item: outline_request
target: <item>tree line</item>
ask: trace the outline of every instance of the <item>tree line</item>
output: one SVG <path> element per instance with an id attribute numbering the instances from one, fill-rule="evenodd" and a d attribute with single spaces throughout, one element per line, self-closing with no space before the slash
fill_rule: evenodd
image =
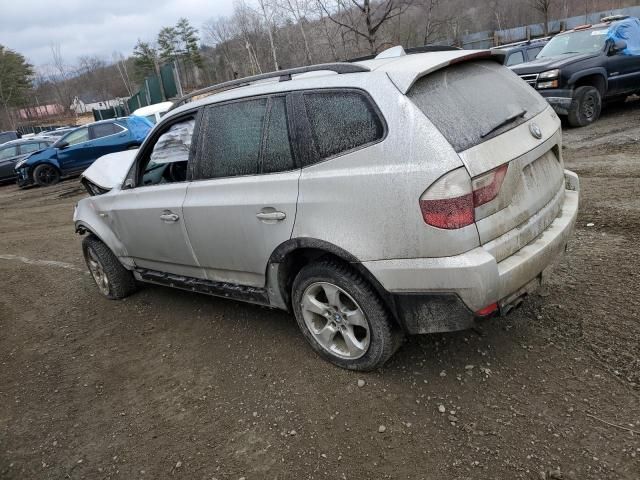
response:
<path id="1" fill-rule="evenodd" d="M 462 36 L 472 32 L 498 30 L 534 23 L 548 25 L 550 20 L 637 4 L 634 0 L 234 0 L 232 15 L 210 18 L 198 29 L 185 18 L 178 19 L 175 25 L 162 27 L 154 38 L 140 38 L 133 47 L 132 55 L 125 58 L 120 52 L 107 59 L 97 55 L 78 58 L 73 64 L 66 61 L 59 45 L 51 45 L 51 60 L 48 65 L 35 69 L 18 53 L 0 45 L 0 129 L 14 128 L 23 119 L 16 117 L 15 110 L 54 103 L 60 106 L 68 118 L 73 97 L 85 94 L 104 101 L 117 97 L 127 97 L 136 92 L 146 76 L 159 73 L 160 65 L 173 63 L 183 89 L 187 91 L 208 84 L 279 69 L 325 62 L 341 61 L 375 53 L 395 44 L 410 47 L 436 43 L 446 43 L 462 46 Z"/>

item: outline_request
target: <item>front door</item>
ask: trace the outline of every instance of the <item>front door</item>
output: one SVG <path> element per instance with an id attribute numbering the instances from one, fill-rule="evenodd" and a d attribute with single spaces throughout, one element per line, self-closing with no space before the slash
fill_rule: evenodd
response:
<path id="1" fill-rule="evenodd" d="M 607 69 L 609 77 L 609 94 L 617 95 L 628 94 L 632 93 L 640 88 L 640 56 L 625 55 L 620 52 L 610 55 L 607 59 Z"/>
<path id="2" fill-rule="evenodd" d="M 82 127 L 71 132 L 61 139 L 59 144 L 64 144 L 64 148 L 57 148 L 57 155 L 58 161 L 63 173 L 75 172 L 84 170 L 91 155 L 89 132 L 88 127 Z"/>
<path id="3" fill-rule="evenodd" d="M 114 229 L 137 267 L 191 277 L 204 278 L 203 272 L 199 267 L 188 240 L 184 215 L 183 206 L 189 185 L 186 175 L 194 123 L 194 119 L 190 117 L 178 120 L 158 131 L 140 153 L 136 161 L 136 165 L 140 164 L 141 174 L 136 176 L 135 187 L 125 189 L 115 196 L 109 209 Z"/>
<path id="4" fill-rule="evenodd" d="M 261 287 L 265 286 L 265 276 L 268 259 L 277 246 L 291 238 L 296 212 L 300 169 L 296 168 L 290 142 L 286 99 L 284 95 L 225 103 L 208 107 L 203 114 L 199 147 L 194 168 L 194 180 L 189 186 L 183 209 L 189 239 L 199 263 L 209 280 Z"/>

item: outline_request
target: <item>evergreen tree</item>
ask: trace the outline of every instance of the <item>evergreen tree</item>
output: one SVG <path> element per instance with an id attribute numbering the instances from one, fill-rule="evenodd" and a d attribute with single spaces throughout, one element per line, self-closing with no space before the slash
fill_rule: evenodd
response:
<path id="1" fill-rule="evenodd" d="M 33 67 L 25 60 L 24 56 L 5 47 L 0 44 L 0 104 L 2 107 L 2 125 L 10 125 L 15 128 L 14 120 L 10 111 L 10 107 L 17 107 L 24 106 L 27 102 L 28 95 L 32 85 L 32 79 L 34 74 Z"/>

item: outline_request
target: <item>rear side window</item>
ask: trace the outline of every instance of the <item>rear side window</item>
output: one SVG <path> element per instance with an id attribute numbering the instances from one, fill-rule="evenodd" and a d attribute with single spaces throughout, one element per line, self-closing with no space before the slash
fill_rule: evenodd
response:
<path id="1" fill-rule="evenodd" d="M 29 153 L 32 152 L 36 151 L 40 149 L 40 143 L 26 143 L 28 144 L 24 144 L 20 145 L 20 150 L 21 154 Z"/>
<path id="2" fill-rule="evenodd" d="M 523 51 L 516 51 L 509 55 L 506 65 L 508 66 L 515 65 L 525 62 L 524 58 Z"/>
<path id="3" fill-rule="evenodd" d="M 243 175 L 254 175 L 258 173 L 260 153 L 267 102 L 266 98 L 242 101 L 209 107 L 205 110 L 201 129 L 202 147 L 196 167 L 195 178 L 203 179 L 238 176 Z"/>
<path id="4" fill-rule="evenodd" d="M 271 99 L 271 104 L 266 132 L 263 158 L 262 173 L 270 173 L 281 172 L 294 169 L 294 163 L 289 136 L 288 122 L 285 97 L 275 97 Z"/>
<path id="5" fill-rule="evenodd" d="M 492 61 L 479 61 L 456 64 L 428 75 L 418 80 L 408 93 L 408 96 L 439 130 L 457 152 L 466 150 L 506 131 L 530 119 L 549 106 L 542 97 L 510 70 Z M 515 120 L 496 130 L 491 131 L 510 117 L 522 114 Z"/>
<path id="6" fill-rule="evenodd" d="M 92 139 L 95 139 L 115 134 L 123 131 L 123 128 L 114 123 L 105 123 L 101 124 L 90 126 L 90 134 Z"/>
<path id="7" fill-rule="evenodd" d="M 310 123 L 311 133 L 313 141 L 320 159 L 331 157 L 379 140 L 384 136 L 384 127 L 372 104 L 366 96 L 360 92 L 348 91 L 340 92 L 331 91 L 327 92 L 304 93 L 304 104 Z"/>

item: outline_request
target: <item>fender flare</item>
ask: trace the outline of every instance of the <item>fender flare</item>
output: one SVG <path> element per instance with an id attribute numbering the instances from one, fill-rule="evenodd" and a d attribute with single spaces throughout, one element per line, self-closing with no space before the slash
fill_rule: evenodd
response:
<path id="1" fill-rule="evenodd" d="M 608 78 L 607 71 L 602 67 L 596 67 L 584 70 L 575 73 L 571 75 L 567 83 L 573 87 L 579 80 L 587 76 L 596 75 L 600 75 L 604 81 L 605 90 L 605 94 L 608 89 Z"/>
<path id="2" fill-rule="evenodd" d="M 394 298 L 362 263 L 358 258 L 340 247 L 329 242 L 309 237 L 299 237 L 290 239 L 280 244 L 272 253 L 267 264 L 266 279 L 266 288 L 271 302 L 276 307 L 289 310 L 290 304 L 289 294 L 286 290 L 287 285 L 283 276 L 287 272 L 282 272 L 280 268 L 284 263 L 288 255 L 298 250 L 310 249 L 332 255 L 347 263 L 368 281 L 373 288 L 380 296 L 383 302 L 398 323 L 405 328 L 401 319 L 398 314 L 397 306 Z"/>

